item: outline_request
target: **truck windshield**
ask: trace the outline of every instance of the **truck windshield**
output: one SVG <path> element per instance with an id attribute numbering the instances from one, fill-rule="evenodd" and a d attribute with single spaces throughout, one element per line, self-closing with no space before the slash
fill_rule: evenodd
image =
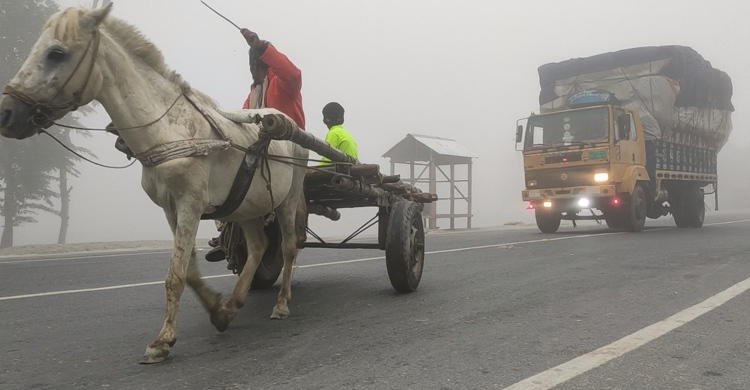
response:
<path id="1" fill-rule="evenodd" d="M 524 150 L 546 147 L 553 147 L 587 143 L 609 142 L 609 111 L 607 107 L 598 107 L 594 108 L 569 111 L 533 116 L 528 119 Z"/>

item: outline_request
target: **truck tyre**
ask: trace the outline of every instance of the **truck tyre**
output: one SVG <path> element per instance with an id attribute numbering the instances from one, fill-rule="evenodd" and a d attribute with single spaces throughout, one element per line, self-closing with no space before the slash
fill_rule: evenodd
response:
<path id="1" fill-rule="evenodd" d="M 605 213 L 605 221 L 608 227 L 612 229 L 618 229 L 622 228 L 622 219 L 621 214 L 613 210 Z"/>
<path id="2" fill-rule="evenodd" d="M 673 217 L 675 224 L 678 228 L 685 228 L 689 227 L 688 219 L 685 210 L 684 204 L 685 196 L 681 194 L 673 200 L 670 200 L 670 211 Z"/>
<path id="3" fill-rule="evenodd" d="M 546 211 L 541 209 L 536 209 L 535 214 L 537 225 L 539 229 L 542 233 L 555 233 L 559 228 L 561 220 L 561 215 L 557 212 Z"/>
<path id="4" fill-rule="evenodd" d="M 674 199 L 670 201 L 670 212 L 672 213 L 675 224 L 678 228 L 699 227 L 703 226 L 703 220 L 705 216 L 705 210 L 703 200 L 703 195 L 698 188 L 693 189 L 685 189 L 676 194 Z"/>
<path id="5" fill-rule="evenodd" d="M 645 225 L 647 210 L 646 196 L 642 186 L 638 185 L 637 184 L 628 202 L 623 210 L 623 215 L 622 222 L 625 229 L 631 232 L 638 232 L 642 231 Z"/>
<path id="6" fill-rule="evenodd" d="M 705 212 L 704 195 L 699 188 L 695 188 L 685 195 L 684 209 L 686 217 L 686 221 L 689 227 L 698 228 L 702 227 L 705 219 Z"/>

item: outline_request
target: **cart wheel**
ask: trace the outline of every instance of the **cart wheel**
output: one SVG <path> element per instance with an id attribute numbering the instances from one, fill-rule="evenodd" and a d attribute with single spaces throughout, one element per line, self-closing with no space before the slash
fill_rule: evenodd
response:
<path id="1" fill-rule="evenodd" d="M 277 221 L 275 221 L 264 228 L 268 241 L 268 245 L 265 251 L 251 283 L 251 289 L 261 289 L 270 288 L 278 278 L 283 268 L 283 257 L 280 244 L 281 232 Z M 227 269 L 231 270 L 238 275 L 243 271 L 247 261 L 247 247 L 243 235 L 239 232 L 232 232 L 231 234 L 237 234 L 235 246 L 230 252 L 232 257 L 227 259 L 229 263 Z M 235 229 L 240 230 L 239 225 Z"/>
<path id="2" fill-rule="evenodd" d="M 251 283 L 251 289 L 266 289 L 272 287 L 281 273 L 283 268 L 283 257 L 281 249 L 281 233 L 278 221 L 275 221 L 265 228 L 265 232 L 268 238 L 268 245 Z"/>
<path id="3" fill-rule="evenodd" d="M 386 264 L 389 278 L 394 289 L 400 293 L 408 293 L 416 290 L 420 282 L 423 270 L 425 239 L 423 223 L 419 205 L 411 201 L 397 201 L 391 209 L 386 238 Z"/>

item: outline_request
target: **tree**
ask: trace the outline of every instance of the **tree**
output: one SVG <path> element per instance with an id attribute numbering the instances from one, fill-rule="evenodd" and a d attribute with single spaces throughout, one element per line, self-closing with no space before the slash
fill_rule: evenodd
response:
<path id="1" fill-rule="evenodd" d="M 2 189 L 2 203 L 0 213 L 4 220 L 3 234 L 0 240 L 0 247 L 13 246 L 13 228 L 22 224 L 35 222 L 34 215 L 39 211 L 56 212 L 52 207 L 57 194 L 48 188 L 54 179 L 51 174 L 56 168 L 55 155 L 59 155 L 60 148 L 55 148 L 53 143 L 38 136 L 22 141 L 0 138 L 0 189 Z M 59 8 L 53 0 L 34 0 L 30 1 L 0 0 L 0 45 L 3 49 L 0 55 L 0 84 L 5 85 L 22 65 L 38 35 L 44 22 Z"/>
<path id="2" fill-rule="evenodd" d="M 59 158 L 57 163 L 59 191 L 60 209 L 55 213 L 60 217 L 61 221 L 60 229 L 58 239 L 58 244 L 62 244 L 66 243 L 67 232 L 70 219 L 70 200 L 73 187 L 68 185 L 68 180 L 69 176 L 76 177 L 80 177 L 80 172 L 76 167 L 76 163 L 82 159 L 74 154 L 64 151 L 64 154 L 59 154 Z M 49 132 L 53 135 L 61 142 L 78 154 L 90 157 L 96 157 L 89 149 L 75 145 L 71 140 L 71 132 L 87 138 L 91 136 L 88 132 L 78 131 L 53 127 Z M 65 118 L 63 124 L 81 127 L 81 125 L 77 118 L 70 115 Z M 79 111 L 86 115 L 92 113 L 94 109 L 89 106 L 80 107 Z"/>
<path id="3" fill-rule="evenodd" d="M 0 189 L 2 189 L 2 204 L 0 212 L 4 219 L 4 227 L 2 237 L 0 241 L 0 248 L 8 247 L 13 245 L 13 228 L 25 223 L 36 222 L 34 215 L 39 211 L 56 212 L 53 208 L 53 200 L 59 196 L 49 189 L 49 185 L 56 178 L 51 174 L 55 169 L 55 151 L 51 143 L 39 137 L 34 137 L 23 141 L 8 139 L 0 139 Z"/>

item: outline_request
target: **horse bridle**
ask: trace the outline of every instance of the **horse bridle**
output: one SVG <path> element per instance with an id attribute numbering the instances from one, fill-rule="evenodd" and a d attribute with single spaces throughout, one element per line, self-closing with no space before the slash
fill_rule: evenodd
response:
<path id="1" fill-rule="evenodd" d="M 74 111 L 81 106 L 81 96 L 85 91 L 90 81 L 98 52 L 100 40 L 100 33 L 95 28 L 92 33 L 92 39 L 88 42 L 83 54 L 68 78 L 49 102 L 40 102 L 35 100 L 23 92 L 16 89 L 8 85 L 4 88 L 3 95 L 8 95 L 31 106 L 32 113 L 28 120 L 36 127 L 45 129 L 53 125 L 55 120 L 60 118 L 70 111 Z M 68 84 L 78 72 L 84 60 L 92 47 L 93 49 L 88 68 L 88 72 L 83 85 L 79 90 L 73 93 L 73 100 L 65 104 L 52 104 L 55 100 L 63 91 Z"/>

